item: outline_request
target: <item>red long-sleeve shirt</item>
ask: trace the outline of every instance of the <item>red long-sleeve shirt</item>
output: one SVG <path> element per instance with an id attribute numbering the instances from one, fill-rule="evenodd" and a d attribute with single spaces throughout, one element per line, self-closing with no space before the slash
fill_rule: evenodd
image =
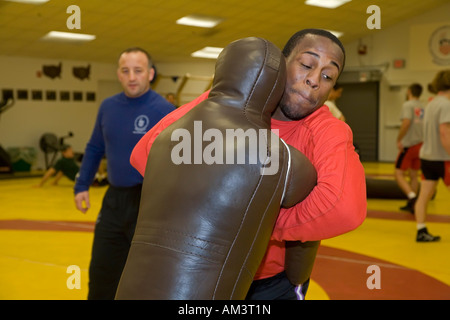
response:
<path id="1" fill-rule="evenodd" d="M 328 108 L 324 106 L 305 118 L 297 121 L 281 121 L 272 119 L 271 125 L 272 129 L 278 129 L 280 138 L 300 151 L 310 160 L 317 170 L 317 184 L 305 200 L 289 209 L 281 209 L 265 256 L 254 279 L 261 279 L 270 277 L 284 270 L 285 240 L 313 241 L 334 237 L 352 230 L 359 226 L 365 220 L 367 205 L 364 169 L 354 149 L 352 133 L 347 124 L 333 117 Z M 144 176 L 148 156 L 151 146 L 158 134 L 202 101 L 207 99 L 209 92 L 205 92 L 200 97 L 170 113 L 157 124 L 138 142 L 131 155 L 130 163 Z"/>

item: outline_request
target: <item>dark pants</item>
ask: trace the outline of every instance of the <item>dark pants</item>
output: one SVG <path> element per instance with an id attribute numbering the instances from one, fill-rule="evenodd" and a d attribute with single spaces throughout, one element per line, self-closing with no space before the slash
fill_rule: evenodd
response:
<path id="1" fill-rule="evenodd" d="M 258 280 L 253 281 L 246 298 L 246 300 L 304 300 L 309 284 L 309 278 L 303 285 L 297 286 L 293 285 L 288 279 L 284 271 L 272 277 L 264 279 Z"/>
<path id="2" fill-rule="evenodd" d="M 88 300 L 99 300 L 114 299 L 116 291 L 127 257 L 135 230 L 139 207 L 141 191 L 141 185 L 133 187 L 125 188 L 110 186 L 105 194 L 100 212 L 96 223 L 93 243 L 91 261 L 89 269 L 89 287 Z"/>

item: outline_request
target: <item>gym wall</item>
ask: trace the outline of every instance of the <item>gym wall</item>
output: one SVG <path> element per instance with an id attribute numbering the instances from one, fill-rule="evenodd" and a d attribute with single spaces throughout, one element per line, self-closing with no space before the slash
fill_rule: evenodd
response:
<path id="1" fill-rule="evenodd" d="M 47 132 L 53 133 L 59 137 L 67 135 L 70 130 L 75 135 L 65 142 L 71 144 L 76 152 L 83 152 L 87 142 L 90 137 L 100 103 L 105 98 L 121 91 L 121 87 L 116 75 L 117 64 L 107 64 L 88 61 L 50 60 L 21 57 L 0 56 L 0 101 L 3 97 L 3 90 L 12 90 L 15 102 L 13 106 L 0 115 L 0 145 L 5 149 L 19 147 L 30 147 L 35 148 L 37 155 L 37 161 L 32 165 L 32 170 L 45 168 L 44 154 L 39 148 L 40 137 Z M 181 77 L 186 73 L 211 76 L 214 71 L 214 62 L 208 61 L 191 64 L 157 64 L 157 73 Z M 189 101 L 202 93 L 205 87 L 204 83 L 190 83 L 186 88 L 188 94 L 183 97 Z M 178 81 L 161 81 L 156 88 L 157 93 L 163 94 L 176 91 Z M 73 68 L 86 68 L 90 65 L 89 76 L 83 75 L 81 79 L 74 76 Z M 44 66 L 54 70 L 46 72 L 50 75 L 44 74 Z"/>
<path id="2" fill-rule="evenodd" d="M 90 136 L 100 101 L 120 89 L 117 82 L 115 64 L 103 64 L 87 61 L 47 60 L 22 57 L 0 56 L 0 98 L 3 89 L 13 89 L 15 98 L 18 90 L 28 90 L 28 100 L 15 100 L 15 105 L 0 116 L 0 144 L 3 148 L 14 147 L 34 147 L 38 152 L 38 159 L 33 169 L 44 168 L 44 156 L 39 149 L 39 137 L 46 132 L 52 132 L 59 136 L 65 136 L 69 130 L 74 133 L 74 137 L 67 141 L 74 147 L 75 151 L 82 152 Z M 427 50 L 430 33 L 438 27 L 448 24 L 449 4 L 393 26 L 385 27 L 382 21 L 380 30 L 373 30 L 372 34 L 357 41 L 345 44 L 347 56 L 346 70 L 385 66 L 378 82 L 378 120 L 377 141 L 377 161 L 395 161 L 397 153 L 395 142 L 400 122 L 399 116 L 402 104 L 405 100 L 407 86 L 413 82 L 420 82 L 425 89 L 421 99 L 426 102 L 432 95 L 427 92 L 426 87 L 438 70 L 450 67 L 430 63 L 430 56 Z M 163 95 L 176 90 L 180 80 L 171 80 L 169 76 L 176 76 L 180 78 L 187 73 L 199 76 L 211 76 L 214 71 L 214 60 L 199 60 L 199 63 L 183 64 L 156 63 L 158 73 L 169 77 L 157 84 L 154 90 Z M 181 104 L 191 100 L 204 91 L 206 82 L 191 83 L 192 87 L 187 87 L 181 99 Z M 61 77 L 52 79 L 42 74 L 42 65 L 57 65 L 62 62 Z M 72 75 L 72 67 L 85 67 L 90 64 L 90 78 L 81 80 Z M 42 100 L 32 100 L 32 90 L 42 91 L 43 95 Z M 392 66 L 395 59 L 405 60 L 404 68 L 397 69 Z M 57 92 L 56 100 L 46 100 L 46 94 L 48 90 Z M 69 91 L 70 97 L 68 101 L 60 101 L 60 91 Z M 82 101 L 73 101 L 72 95 L 74 91 L 83 93 Z M 367 45 L 367 53 L 363 55 L 358 54 L 358 48 L 361 43 Z M 86 101 L 85 96 L 86 92 L 94 92 L 96 96 L 95 101 Z M 353 113 L 352 109 L 340 104 L 338 99 L 338 105 L 346 113 Z M 353 108 L 364 108 L 364 100 Z"/>
<path id="3" fill-rule="evenodd" d="M 384 27 L 382 21 L 380 30 L 374 30 L 371 36 L 362 38 L 358 41 L 345 44 L 347 58 L 345 70 L 373 67 L 383 69 L 379 84 L 378 137 L 378 161 L 393 162 L 397 155 L 396 139 L 400 125 L 400 114 L 402 105 L 405 101 L 407 87 L 414 82 L 420 83 L 425 88 L 420 99 L 425 103 L 433 96 L 427 91 L 427 86 L 439 70 L 448 69 L 450 65 L 440 65 L 435 63 L 429 49 L 429 40 L 435 30 L 444 25 L 450 25 L 448 17 L 450 10 L 450 3 L 390 27 Z M 367 53 L 363 55 L 358 54 L 358 48 L 361 43 L 367 46 Z M 403 68 L 394 68 L 394 60 L 404 60 L 405 64 Z M 346 110 L 344 105 L 339 105 L 339 99 L 337 105 L 346 113 L 351 113 L 353 110 Z M 358 108 L 364 108 L 364 100 L 358 104 Z M 347 93 L 344 89 L 343 97 Z"/>
<path id="4" fill-rule="evenodd" d="M 43 154 L 39 148 L 39 138 L 46 132 L 55 133 L 58 137 L 65 136 L 71 130 L 75 136 L 66 141 L 77 151 L 83 150 L 89 137 L 94 123 L 99 102 L 98 81 L 103 80 L 115 80 L 115 66 L 106 64 L 60 60 L 47 60 L 19 57 L 9 57 L 1 56 L 0 61 L 0 94 L 5 90 L 12 90 L 15 102 L 12 107 L 0 115 L 0 144 L 6 149 L 12 147 L 32 147 L 36 149 L 38 158 L 32 169 L 45 168 Z M 90 64 L 90 77 L 81 80 L 72 75 L 72 67 L 86 67 Z M 45 75 L 43 71 L 43 66 L 58 66 L 61 62 L 60 75 L 53 78 Z"/>

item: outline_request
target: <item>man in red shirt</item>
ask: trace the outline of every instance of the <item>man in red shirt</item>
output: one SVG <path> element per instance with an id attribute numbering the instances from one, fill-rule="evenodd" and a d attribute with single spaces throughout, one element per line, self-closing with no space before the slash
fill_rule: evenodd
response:
<path id="1" fill-rule="evenodd" d="M 272 117 L 271 129 L 278 129 L 280 138 L 300 151 L 311 161 L 317 172 L 317 184 L 306 199 L 289 209 L 281 209 L 265 256 L 256 274 L 247 299 L 303 299 L 310 281 L 300 285 L 290 283 L 284 271 L 285 257 L 285 241 L 316 241 L 337 236 L 350 231 L 359 226 L 365 218 L 367 205 L 364 169 L 353 146 L 352 132 L 347 124 L 333 117 L 328 108 L 323 105 L 343 69 L 345 61 L 345 51 L 340 41 L 329 32 L 317 29 L 304 29 L 293 35 L 283 50 L 287 65 L 287 80 L 284 95 Z M 152 143 L 160 132 L 208 97 L 208 91 L 195 100 L 177 109 L 165 117 L 142 138 L 133 150 L 130 160 L 132 165 L 143 175 Z"/>

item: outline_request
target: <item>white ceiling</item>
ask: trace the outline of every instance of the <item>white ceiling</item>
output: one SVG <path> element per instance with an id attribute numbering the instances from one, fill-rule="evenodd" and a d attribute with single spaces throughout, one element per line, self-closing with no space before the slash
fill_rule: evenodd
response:
<path id="1" fill-rule="evenodd" d="M 42 5 L 23 4 L 0 0 L 0 55 L 37 57 L 52 59 L 64 59 L 115 63 L 120 52 L 127 47 L 140 46 L 148 50 L 156 62 L 187 62 L 199 59 L 190 57 L 191 53 L 206 46 L 223 47 L 233 40 L 249 36 L 263 37 L 273 42 L 281 48 L 291 35 L 300 29 L 313 27 L 345 32 L 341 39 L 344 44 L 376 31 L 366 28 L 366 22 L 370 14 L 366 13 L 367 7 L 373 3 L 381 8 L 381 27 L 385 28 L 447 3 L 450 0 L 410 0 L 406 1 L 386 0 L 354 0 L 334 10 L 305 5 L 303 0 L 69 0 L 52 0 Z M 82 44 L 75 44 L 48 42 L 39 39 L 52 30 L 59 31 L 88 33 L 96 35 L 96 40 Z M 176 25 L 175 20 L 190 14 L 210 15 L 223 18 L 223 22 L 213 29 L 206 29 Z M 71 14 L 66 13 L 67 6 L 77 4 L 81 10 L 81 30 L 68 30 L 66 22 Z"/>

